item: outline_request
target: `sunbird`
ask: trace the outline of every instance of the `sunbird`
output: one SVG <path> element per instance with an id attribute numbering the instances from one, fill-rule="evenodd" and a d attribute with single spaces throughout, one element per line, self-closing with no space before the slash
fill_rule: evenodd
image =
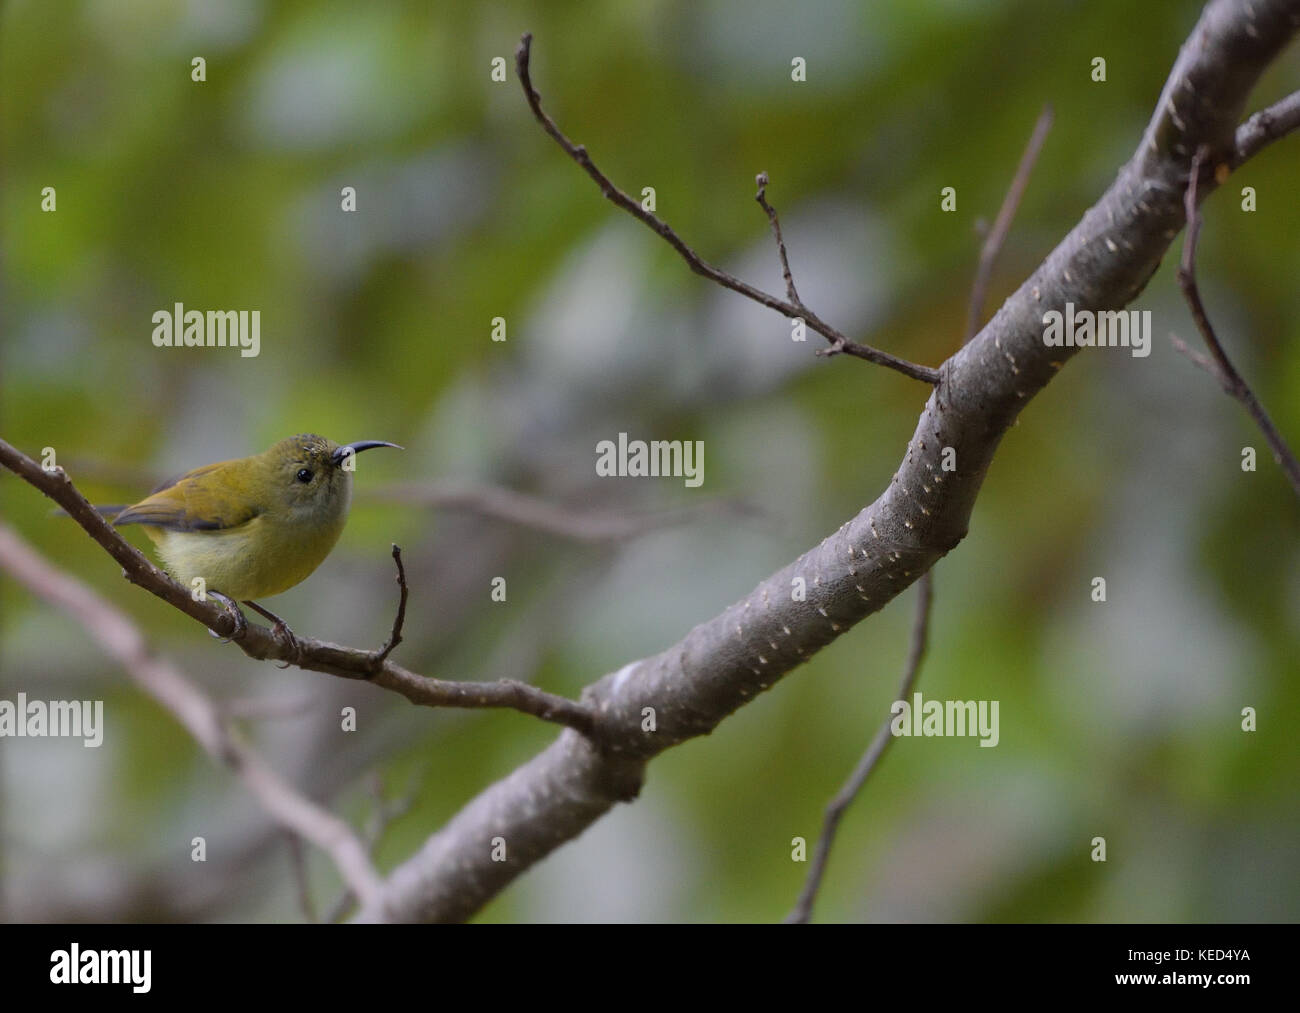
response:
<path id="1" fill-rule="evenodd" d="M 242 636 L 247 624 L 235 601 L 241 601 L 275 623 L 275 632 L 296 648 L 296 640 L 283 621 L 253 600 L 280 594 L 307 578 L 326 558 L 343 532 L 350 504 L 355 454 L 377 447 L 403 448 L 387 441 L 367 440 L 340 445 L 316 434 L 301 434 L 279 441 L 261 454 L 205 465 L 159 487 L 149 496 L 135 505 L 96 508 L 117 526 L 139 524 L 154 544 L 168 574 L 187 587 L 203 586 L 206 593 L 223 602 L 236 624 L 231 638 Z"/>

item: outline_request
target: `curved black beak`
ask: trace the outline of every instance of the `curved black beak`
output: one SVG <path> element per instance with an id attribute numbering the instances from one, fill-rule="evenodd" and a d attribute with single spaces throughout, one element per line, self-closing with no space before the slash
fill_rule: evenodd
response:
<path id="1" fill-rule="evenodd" d="M 388 447 L 400 450 L 404 448 L 394 443 L 375 440 L 363 440 L 339 446 L 333 453 L 331 459 L 335 465 L 341 464 L 349 454 L 354 455 L 368 449 L 379 447 Z"/>

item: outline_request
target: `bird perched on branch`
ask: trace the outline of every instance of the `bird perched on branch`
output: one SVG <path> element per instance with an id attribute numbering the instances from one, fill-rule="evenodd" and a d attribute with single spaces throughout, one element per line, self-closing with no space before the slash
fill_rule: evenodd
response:
<path id="1" fill-rule="evenodd" d="M 117 526 L 139 524 L 154 543 L 168 573 L 179 582 L 221 600 L 236 624 L 230 640 L 242 636 L 248 625 L 235 600 L 239 600 L 275 623 L 275 633 L 296 650 L 297 642 L 283 620 L 258 605 L 254 599 L 276 595 L 302 582 L 325 560 L 343 531 L 350 504 L 355 455 L 378 446 L 404 449 L 390 442 L 369 440 L 340 445 L 315 434 L 301 434 L 281 440 L 262 453 L 200 467 L 156 489 L 149 497 L 131 506 L 96 507 Z"/>

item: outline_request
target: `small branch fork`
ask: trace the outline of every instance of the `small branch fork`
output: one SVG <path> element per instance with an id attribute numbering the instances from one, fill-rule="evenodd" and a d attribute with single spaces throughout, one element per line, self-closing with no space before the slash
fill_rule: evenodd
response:
<path id="1" fill-rule="evenodd" d="M 574 729 L 590 737 L 597 731 L 594 711 L 579 701 L 551 694 L 526 684 L 506 679 L 488 683 L 447 681 L 425 677 L 399 666 L 388 657 L 400 641 L 407 593 L 399 549 L 394 548 L 401 594 L 398 613 L 388 643 L 378 650 L 363 650 L 307 638 L 295 638 L 292 645 L 262 626 L 251 624 L 234 640 L 249 658 L 286 661 L 304 669 L 372 683 L 400 694 L 414 704 L 435 707 L 482 708 L 509 708 Z M 0 464 L 52 499 L 122 566 L 124 578 L 147 590 L 220 635 L 228 637 L 236 633 L 236 623 L 229 612 L 214 600 L 195 601 L 188 591 L 142 555 L 90 505 L 61 468 L 46 472 L 37 462 L 0 439 Z"/>
<path id="2" fill-rule="evenodd" d="M 766 172 L 761 172 L 756 178 L 757 189 L 756 200 L 769 218 L 780 259 L 788 298 L 791 304 L 802 311 L 806 312 L 806 308 L 798 295 L 789 264 L 786 250 L 777 212 L 766 199 L 766 189 L 769 184 L 769 178 Z"/>
<path id="3" fill-rule="evenodd" d="M 878 364 L 934 386 L 940 382 L 939 371 L 850 340 L 847 336 L 821 319 L 800 301 L 795 293 L 775 215 L 765 199 L 766 176 L 760 176 L 760 202 L 768 214 L 778 239 L 789 301 L 782 300 L 750 285 L 705 261 L 669 225 L 616 186 L 593 162 L 584 146 L 571 142 L 542 107 L 540 95 L 533 86 L 530 74 L 531 33 L 524 33 L 516 52 L 516 67 L 529 107 L 542 127 L 597 185 L 606 199 L 644 223 L 674 248 L 693 271 L 791 319 L 802 319 L 807 326 L 827 339 L 830 344 L 824 355 L 845 354 Z"/>
<path id="4" fill-rule="evenodd" d="M 1270 418 L 1255 394 L 1233 365 L 1218 339 L 1200 297 L 1195 271 L 1197 246 L 1202 220 L 1197 203 L 1199 176 L 1209 155 L 1208 149 L 1202 145 L 1194 155 L 1184 199 L 1187 225 L 1181 261 L 1176 275 L 1196 325 L 1210 353 L 1209 357 L 1194 351 L 1176 336 L 1170 336 L 1175 348 L 1216 379 L 1227 394 L 1242 404 L 1263 434 L 1275 459 L 1296 494 L 1300 497 L 1300 463 Z M 1266 134 L 1271 130 L 1280 130 L 1279 121 L 1291 124 L 1284 129 L 1293 129 L 1300 124 L 1300 92 L 1279 104 L 1291 112 L 1269 119 L 1270 109 L 1253 117 L 1240 129 L 1244 131 L 1262 115 L 1267 118 L 1251 130 Z"/>

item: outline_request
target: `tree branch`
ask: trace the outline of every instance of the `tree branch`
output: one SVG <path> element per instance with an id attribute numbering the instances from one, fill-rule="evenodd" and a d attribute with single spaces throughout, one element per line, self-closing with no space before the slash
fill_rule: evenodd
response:
<path id="1" fill-rule="evenodd" d="M 791 319 L 801 318 L 811 328 L 832 343 L 828 354 L 844 353 L 891 369 L 935 386 L 939 381 L 939 371 L 912 363 L 866 345 L 854 342 L 800 303 L 783 301 L 748 284 L 705 261 L 666 223 L 616 186 L 593 162 L 583 145 L 576 145 L 562 133 L 552 118 L 542 109 L 540 96 L 532 84 L 530 73 L 531 33 L 524 33 L 516 51 L 516 68 L 530 109 L 543 128 L 598 186 L 606 199 L 644 223 L 673 247 L 693 271 Z"/>
<path id="2" fill-rule="evenodd" d="M 250 623 L 244 636 L 234 642 L 252 659 L 290 662 L 303 669 L 370 682 L 400 694 L 414 704 L 435 707 L 482 708 L 509 708 L 589 734 L 596 732 L 592 711 L 581 703 L 509 679 L 491 683 L 456 682 L 427 678 L 408 670 L 384 657 L 376 670 L 374 652 L 298 637 L 296 651 L 262 626 Z M 0 439 L 0 463 L 53 500 L 123 567 L 123 576 L 224 637 L 236 632 L 230 614 L 214 600 L 196 601 L 187 590 L 154 565 L 119 534 L 79 492 L 61 468 L 49 472 L 5 441 Z"/>
<path id="3" fill-rule="evenodd" d="M 392 652 L 402 642 L 402 631 L 405 619 L 408 596 L 408 589 L 400 547 L 394 543 L 392 547 L 392 556 L 395 562 L 397 572 L 396 579 L 399 586 L 399 604 L 389 638 L 383 647 L 371 656 L 371 669 L 374 674 L 381 672 L 385 661 Z"/>
<path id="4" fill-rule="evenodd" d="M 1296 92 L 1271 106 L 1257 112 L 1238 128 L 1235 137 L 1235 149 L 1231 161 L 1232 169 L 1238 167 L 1269 144 L 1300 128 L 1300 92 Z"/>
<path id="5" fill-rule="evenodd" d="M 857 766 L 825 811 L 823 829 L 803 888 L 794 908 L 786 918 L 785 923 L 807 923 L 811 918 L 813 908 L 841 819 L 877 766 L 894 739 L 891 728 L 893 718 L 892 714 L 885 719 Z M 932 591 L 932 569 L 917 582 L 919 591 L 909 654 L 896 700 L 907 700 L 917 679 L 927 643 Z"/>
<path id="6" fill-rule="evenodd" d="M 455 481 L 436 481 L 423 483 L 394 483 L 367 494 L 367 498 L 436 508 L 462 509 L 544 533 L 585 543 L 620 541 L 691 520 L 705 513 L 725 511 L 753 512 L 741 504 L 720 500 L 712 500 L 684 508 L 634 514 L 571 508 L 503 487 Z"/>
<path id="7" fill-rule="evenodd" d="M 414 806 L 419 790 L 418 779 L 413 778 L 410 786 L 403 796 L 392 801 L 385 798 L 382 778 L 376 773 L 370 780 L 370 792 L 372 799 L 372 808 L 364 831 L 364 844 L 368 854 L 372 855 L 391 824 L 405 816 Z M 355 893 L 346 889 L 331 907 L 323 919 L 327 924 L 341 921 L 356 903 Z"/>
<path id="8" fill-rule="evenodd" d="M 766 199 L 766 189 L 770 181 L 766 172 L 761 172 L 756 178 L 757 189 L 756 200 L 768 216 L 778 250 L 789 303 L 800 310 L 806 309 L 798 294 L 791 271 L 777 212 Z"/>
<path id="9" fill-rule="evenodd" d="M 475 798 L 387 878 L 383 905 L 363 906 L 360 919 L 464 920 L 532 864 L 577 835 L 617 802 L 636 796 L 648 759 L 680 742 L 711 731 L 722 720 L 898 594 L 964 538 L 973 505 L 998 444 L 1025 405 L 1078 349 L 1043 344 L 1043 314 L 1069 303 L 1091 311 L 1122 308 L 1142 290 L 1184 222 L 1183 194 L 1192 152 L 1205 143 L 1219 159 L 1235 150 L 1235 131 L 1253 84 L 1300 25 L 1300 0 L 1212 0 L 1180 54 L 1137 152 L 1097 203 L 979 333 L 946 363 L 942 398 L 932 392 L 895 476 L 879 498 L 817 546 L 759 584 L 746 598 L 698 626 L 662 654 L 630 663 L 587 688 L 582 699 L 600 715 L 603 750 L 567 729 L 553 745 Z M 549 121 L 527 79 L 527 36 L 517 57 L 528 101 L 539 121 L 617 204 L 627 201 Z M 713 276 L 659 220 L 647 217 L 633 212 L 672 243 L 697 273 Z M 493 861 L 491 839 L 505 841 L 507 860 Z M 955 453 L 956 471 L 942 468 L 945 447 Z M 806 601 L 791 596 L 798 580 L 807 587 Z"/>
<path id="10" fill-rule="evenodd" d="M 992 228 L 983 243 L 969 301 L 967 341 L 977 333 L 992 269 L 1001 251 L 1053 118 L 1052 106 L 1045 105 L 1037 121 Z M 890 716 L 886 718 L 852 774 L 826 809 L 822 833 L 803 888 L 795 906 L 785 919 L 786 923 L 806 923 L 810 921 L 817 894 L 820 888 L 838 827 L 844 813 L 868 780 L 891 743 L 892 707 Z M 932 598 L 932 568 L 918 580 L 919 593 L 913 628 L 912 645 L 897 699 L 907 699 L 919 675 L 919 668 L 926 646 Z"/>
<path id="11" fill-rule="evenodd" d="M 992 269 L 1001 251 L 1053 118 L 1052 106 L 1044 105 L 992 228 L 983 243 L 969 301 L 967 341 L 977 333 Z M 810 920 L 839 824 L 845 811 L 860 792 L 891 743 L 892 708 L 852 775 L 826 809 L 822 833 L 803 888 L 795 906 L 785 919 L 785 923 L 806 923 Z M 907 699 L 919 675 L 919 665 L 925 651 L 932 598 L 932 568 L 921 577 L 910 653 L 897 699 Z"/>
<path id="12" fill-rule="evenodd" d="M 1216 378 L 1226 393 L 1243 405 L 1264 436 L 1274 457 L 1296 494 L 1300 497 L 1300 464 L 1253 391 L 1233 365 L 1219 341 L 1201 300 L 1195 273 L 1197 245 L 1202 221 L 1197 202 L 1198 178 L 1208 151 L 1203 145 L 1194 156 L 1185 196 L 1187 227 L 1178 274 L 1178 281 L 1197 327 L 1211 354 L 1211 359 L 1191 354 L 1190 349 L 1180 340 L 1174 340 L 1175 347 Z"/>
<path id="13" fill-rule="evenodd" d="M 119 663 L 133 681 L 175 717 L 209 755 L 239 776 L 271 817 L 292 834 L 310 841 L 330 855 L 348 889 L 379 904 L 381 881 L 370 862 L 367 851 L 341 819 L 295 791 L 256 752 L 232 735 L 217 704 L 165 660 L 155 655 L 129 617 L 85 585 L 46 562 L 12 530 L 0 522 L 0 566 L 39 597 L 69 614 Z"/>

